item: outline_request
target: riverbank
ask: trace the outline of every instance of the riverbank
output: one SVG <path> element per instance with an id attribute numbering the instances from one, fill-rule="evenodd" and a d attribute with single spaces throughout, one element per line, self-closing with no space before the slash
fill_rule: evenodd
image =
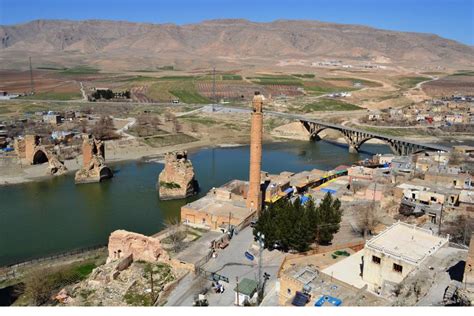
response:
<path id="1" fill-rule="evenodd" d="M 156 148 L 143 143 L 135 139 L 121 139 L 123 140 L 106 141 L 106 163 L 111 166 L 118 162 L 133 161 L 143 159 L 158 162 L 162 162 L 162 158 L 166 152 L 185 150 L 197 150 L 208 147 L 223 147 L 221 148 L 240 146 L 246 144 L 245 140 L 239 140 L 238 143 L 218 143 L 206 139 L 193 142 L 166 146 Z M 49 179 L 56 177 L 47 174 L 47 163 L 39 165 L 28 165 L 21 163 L 15 158 L 8 158 L 8 162 L 5 158 L 0 167 L 3 171 L 0 175 L 0 186 L 12 185 Z M 65 161 L 65 165 L 68 170 L 66 174 L 70 174 L 74 173 L 82 167 L 82 154 L 74 159 Z"/>

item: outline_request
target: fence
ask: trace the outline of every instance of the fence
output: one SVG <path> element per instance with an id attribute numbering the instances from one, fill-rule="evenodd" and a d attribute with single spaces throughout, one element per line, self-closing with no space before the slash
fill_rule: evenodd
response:
<path id="1" fill-rule="evenodd" d="M 80 248 L 64 252 L 54 254 L 42 257 L 33 258 L 23 261 L 12 263 L 6 266 L 0 267 L 0 282 L 9 279 L 13 278 L 18 275 L 16 269 L 20 268 L 35 264 L 59 259 L 69 257 L 76 255 L 81 254 L 102 248 L 106 247 L 108 244 L 102 244 L 98 245 L 82 248 Z"/>

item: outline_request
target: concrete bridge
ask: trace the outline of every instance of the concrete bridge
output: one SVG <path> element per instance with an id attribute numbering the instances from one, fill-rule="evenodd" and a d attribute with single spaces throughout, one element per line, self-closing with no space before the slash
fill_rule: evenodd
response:
<path id="1" fill-rule="evenodd" d="M 357 129 L 348 127 L 342 125 L 329 123 L 314 119 L 308 118 L 302 115 L 297 115 L 272 111 L 265 111 L 264 114 L 276 116 L 301 122 L 301 123 L 309 133 L 311 139 L 318 140 L 319 138 L 318 134 L 325 129 L 330 129 L 339 131 L 346 141 L 349 147 L 349 152 L 358 152 L 361 146 L 370 139 L 377 139 L 386 143 L 396 155 L 408 155 L 414 153 L 426 151 L 436 151 L 449 152 L 452 148 L 436 144 L 422 143 L 404 139 Z M 246 108 L 226 107 L 218 105 L 213 105 L 213 111 L 246 112 L 250 112 L 250 109 Z"/>
<path id="2" fill-rule="evenodd" d="M 366 142 L 371 139 L 376 139 L 384 141 L 396 155 L 406 155 L 424 151 L 448 151 L 451 149 L 445 146 L 433 144 L 420 143 L 408 140 L 385 135 L 365 131 L 347 127 L 341 125 L 326 123 L 309 119 L 299 119 L 302 124 L 310 134 L 310 139 L 319 139 L 318 133 L 326 129 L 331 129 L 339 131 L 349 146 L 349 151 L 354 153 L 359 151 L 360 147 Z"/>
<path id="3" fill-rule="evenodd" d="M 349 152 L 358 152 L 361 146 L 370 139 L 377 139 L 386 143 L 396 155 L 407 155 L 424 151 L 440 151 L 447 152 L 451 150 L 450 147 L 434 144 L 422 143 L 404 139 L 357 129 L 348 127 L 341 125 L 323 122 L 318 120 L 310 119 L 301 116 L 275 112 L 271 112 L 271 114 L 299 120 L 301 123 L 310 134 L 310 138 L 318 140 L 320 132 L 326 129 L 330 129 L 339 131 L 346 141 L 349 146 Z"/>

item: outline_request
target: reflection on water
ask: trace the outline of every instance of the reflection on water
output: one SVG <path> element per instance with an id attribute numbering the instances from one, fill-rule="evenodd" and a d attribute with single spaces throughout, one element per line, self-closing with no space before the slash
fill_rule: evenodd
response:
<path id="1" fill-rule="evenodd" d="M 74 175 L 68 175 L 34 183 L 30 183 L 0 188 L 0 265 L 67 250 L 106 243 L 110 233 L 117 229 L 124 229 L 147 234 L 155 233 L 162 229 L 165 218 L 178 215 L 181 206 L 204 195 L 211 189 L 233 179 L 247 180 L 249 152 L 247 145 L 240 147 L 203 149 L 190 154 L 201 190 L 198 195 L 187 199 L 171 201 L 159 201 L 156 189 L 156 180 L 164 165 L 156 163 L 130 162 L 114 164 L 114 178 L 99 184 L 74 185 Z M 296 142 L 264 144 L 263 163 L 262 169 L 271 173 L 286 171 L 297 172 L 314 168 L 331 169 L 341 164 L 349 164 L 355 161 L 369 157 L 372 153 L 389 152 L 387 146 L 371 145 L 364 145 L 365 152 L 358 154 L 349 154 L 346 146 L 337 146 L 324 142 Z"/>

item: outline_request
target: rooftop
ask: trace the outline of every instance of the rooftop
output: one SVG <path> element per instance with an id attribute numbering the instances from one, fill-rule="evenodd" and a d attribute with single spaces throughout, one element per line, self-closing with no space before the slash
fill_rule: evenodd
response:
<path id="1" fill-rule="evenodd" d="M 440 248 L 447 244 L 450 238 L 443 238 L 435 236 L 432 231 L 420 228 L 415 225 L 411 225 L 401 222 L 397 222 L 383 231 L 378 235 L 368 241 L 365 247 L 374 250 L 379 251 L 385 254 L 407 262 L 413 264 L 419 265 L 424 259 L 433 254 Z"/>
<path id="2" fill-rule="evenodd" d="M 243 278 L 234 289 L 234 291 L 248 296 L 252 296 L 255 292 L 257 289 L 258 285 L 257 281 L 245 278 Z"/>

